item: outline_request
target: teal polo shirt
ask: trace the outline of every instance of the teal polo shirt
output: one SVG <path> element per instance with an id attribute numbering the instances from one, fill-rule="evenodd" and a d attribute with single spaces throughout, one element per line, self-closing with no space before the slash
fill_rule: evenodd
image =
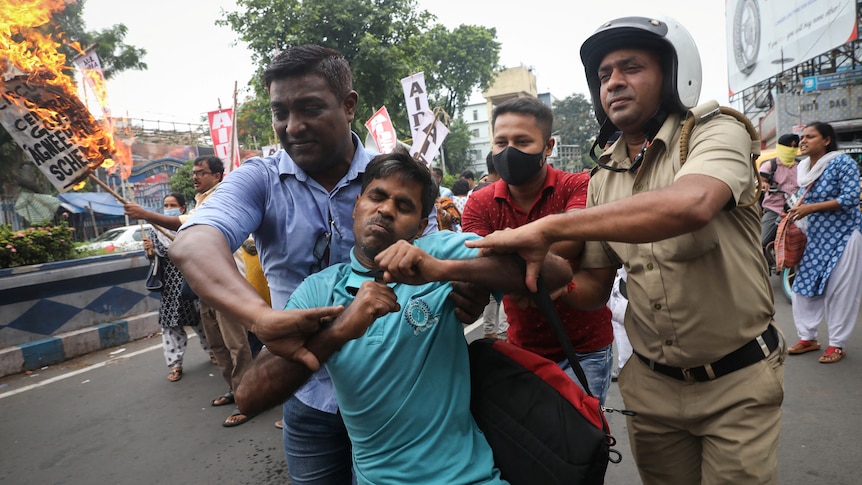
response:
<path id="1" fill-rule="evenodd" d="M 462 325 L 454 313 L 455 305 L 447 298 L 452 289 L 451 284 L 435 282 L 419 286 L 390 283 L 402 310 L 377 319 L 361 338 L 349 342 L 325 363 L 334 384 L 337 400 L 353 446 L 354 469 L 358 483 L 488 484 L 504 483 L 494 465 L 491 449 L 470 413 L 470 375 L 467 348 Z M 286 309 L 300 309 L 342 304 L 348 306 L 353 300 L 352 293 L 368 278 L 353 271 L 366 272 L 351 251 L 351 262 L 330 267 L 307 278 L 291 296 Z M 479 238 L 473 234 L 442 231 L 416 240 L 414 244 L 433 256 L 442 259 L 464 259 L 476 257 L 477 250 L 464 247 L 464 241 Z"/>

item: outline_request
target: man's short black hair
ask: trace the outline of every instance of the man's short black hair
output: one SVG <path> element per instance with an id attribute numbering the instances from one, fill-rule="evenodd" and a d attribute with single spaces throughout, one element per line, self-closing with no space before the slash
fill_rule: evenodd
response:
<path id="1" fill-rule="evenodd" d="M 309 74 L 316 74 L 326 79 L 332 92 L 337 99 L 343 99 L 353 89 L 352 76 L 349 64 L 345 57 L 338 51 L 317 45 L 305 45 L 293 46 L 277 54 L 263 73 L 264 83 L 268 90 L 273 80 L 301 76 Z"/>
<path id="2" fill-rule="evenodd" d="M 468 169 L 461 172 L 460 177 L 466 179 L 470 180 L 474 180 L 475 178 L 473 171 Z"/>
<path id="3" fill-rule="evenodd" d="M 194 160 L 193 165 L 196 166 L 202 165 L 205 163 L 210 171 L 214 174 L 224 174 L 224 165 L 221 159 L 215 156 L 211 155 L 206 155 L 198 157 Z"/>
<path id="4" fill-rule="evenodd" d="M 437 184 L 433 179 L 427 166 L 413 158 L 409 153 L 407 149 L 399 145 L 391 153 L 378 155 L 371 160 L 367 166 L 362 179 L 361 193 L 364 193 L 369 184 L 374 180 L 385 178 L 396 173 L 402 180 L 415 181 L 422 186 L 421 202 L 422 206 L 422 217 L 426 217 L 431 211 L 434 206 L 438 193 Z"/>
<path id="5" fill-rule="evenodd" d="M 541 131 L 543 138 L 547 141 L 551 137 L 553 125 L 553 110 L 537 98 L 529 97 L 514 98 L 503 102 L 494 108 L 492 114 L 492 128 L 495 124 L 497 116 L 508 113 L 532 115 L 536 119 L 536 123 Z"/>
<path id="6" fill-rule="evenodd" d="M 464 196 L 468 195 L 470 188 L 469 182 L 464 178 L 460 178 L 453 183 L 452 190 L 453 195 L 460 196 Z"/>

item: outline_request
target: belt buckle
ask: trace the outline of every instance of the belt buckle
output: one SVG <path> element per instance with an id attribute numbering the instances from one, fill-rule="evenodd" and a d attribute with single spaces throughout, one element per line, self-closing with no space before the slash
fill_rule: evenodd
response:
<path id="1" fill-rule="evenodd" d="M 690 368 L 681 368 L 683 379 L 684 382 L 691 383 L 697 382 Z"/>

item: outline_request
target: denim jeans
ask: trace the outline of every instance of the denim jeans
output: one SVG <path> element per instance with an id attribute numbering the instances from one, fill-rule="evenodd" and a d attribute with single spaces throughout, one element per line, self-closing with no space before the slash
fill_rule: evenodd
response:
<path id="1" fill-rule="evenodd" d="M 580 365 L 584 372 L 591 392 L 604 405 L 607 393 L 610 383 L 610 377 L 612 366 L 612 345 L 609 345 L 596 351 L 584 353 L 576 352 Z M 574 372 L 569 364 L 568 358 L 558 363 L 558 364 L 574 382 L 583 388 Z"/>
<path id="2" fill-rule="evenodd" d="M 353 477 L 351 449 L 350 442 L 340 414 L 333 414 L 311 408 L 292 396 L 283 406 L 283 438 L 288 470 L 292 485 L 342 485 L 356 483 Z"/>

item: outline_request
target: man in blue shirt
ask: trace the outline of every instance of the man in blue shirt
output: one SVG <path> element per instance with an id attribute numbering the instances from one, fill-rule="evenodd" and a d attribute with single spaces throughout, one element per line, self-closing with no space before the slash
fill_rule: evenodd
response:
<path id="1" fill-rule="evenodd" d="M 294 46 L 278 54 L 263 75 L 269 91 L 274 130 L 284 148 L 271 157 L 250 159 L 229 174 L 210 198 L 182 228 L 169 254 L 202 300 L 231 315 L 259 337 L 274 354 L 301 360 L 316 369 L 317 359 L 303 347 L 306 336 L 316 330 L 321 317 L 334 314 L 331 308 L 294 313 L 280 311 L 303 278 L 333 263 L 348 261 L 353 242 L 352 210 L 361 185 L 361 175 L 372 156 L 350 130 L 358 100 L 348 62 L 339 52 L 318 46 Z M 332 385 L 324 369 L 319 371 L 285 405 L 285 448 L 292 484 L 343 483 L 351 480 L 350 444 L 339 414 Z M 233 263 L 231 253 L 253 232 L 271 294 L 271 308 L 237 272 L 226 271 Z M 457 301 L 459 318 L 472 323 L 480 313 L 488 293 L 466 299 L 454 293 L 449 296 Z M 462 295 L 469 290 L 459 286 Z"/>
<path id="2" fill-rule="evenodd" d="M 463 242 L 479 236 L 443 231 L 418 239 L 428 222 L 427 214 L 436 197 L 436 187 L 427 168 L 399 147 L 392 153 L 376 157 L 367 167 L 353 213 L 355 245 L 349 263 L 337 264 L 307 278 L 293 294 L 285 309 L 293 311 L 341 304 L 346 309 L 308 343 L 308 347 L 329 370 L 353 447 L 355 477 L 359 483 L 501 483 L 490 448 L 470 414 L 470 380 L 467 348 L 461 325 L 448 298 L 451 288 L 448 279 L 469 281 L 504 291 L 526 291 L 521 271 L 513 256 L 476 257 L 479 251 L 467 249 Z M 236 396 L 241 410 L 252 415 L 278 403 L 312 373 L 301 364 L 277 357 L 264 350 L 244 377 Z M 563 259 L 550 255 L 545 263 L 550 286 L 564 285 L 572 270 Z"/>

